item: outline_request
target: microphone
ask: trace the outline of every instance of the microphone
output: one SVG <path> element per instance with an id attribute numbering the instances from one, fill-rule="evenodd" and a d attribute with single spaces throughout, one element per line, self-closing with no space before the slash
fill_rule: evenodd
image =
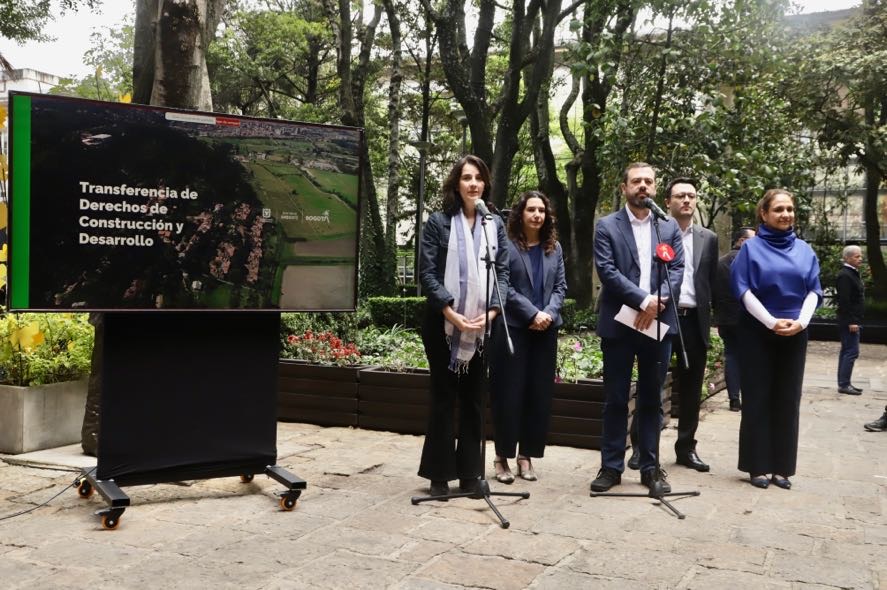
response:
<path id="1" fill-rule="evenodd" d="M 655 217 L 661 220 L 665 220 L 667 217 L 664 211 L 649 197 L 645 197 L 641 202 L 642 205 L 650 210 Z"/>
<path id="2" fill-rule="evenodd" d="M 477 199 L 475 202 L 475 207 L 478 212 L 486 219 L 492 219 L 493 216 L 486 204 L 482 199 Z"/>

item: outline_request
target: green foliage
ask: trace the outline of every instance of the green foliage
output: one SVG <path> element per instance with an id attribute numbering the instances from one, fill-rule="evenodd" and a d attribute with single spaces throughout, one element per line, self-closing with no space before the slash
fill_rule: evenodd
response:
<path id="1" fill-rule="evenodd" d="M 63 78 L 58 85 L 50 90 L 51 94 L 73 95 L 78 97 L 110 101 L 128 102 L 133 92 L 133 79 L 132 74 L 134 51 L 134 27 L 131 23 L 125 22 L 117 27 L 107 27 L 103 30 L 94 30 L 90 38 L 92 46 L 84 55 L 83 62 L 93 68 L 93 74 L 82 77 Z"/>
<path id="2" fill-rule="evenodd" d="M 714 378 L 723 378 L 724 374 L 724 347 L 723 340 L 714 332 L 710 332 L 710 347 L 707 352 L 706 363 L 706 368 L 703 383 L 703 388 L 708 389 L 708 393 L 715 393 L 715 387 Z M 706 391 L 702 390 L 702 395 L 706 395 Z"/>
<path id="3" fill-rule="evenodd" d="M 825 320 L 837 320 L 837 307 L 827 306 L 824 305 L 817 308 L 814 312 L 814 318 Z"/>
<path id="4" fill-rule="evenodd" d="M 46 0 L 4 0 L 0 5 L 0 38 L 5 38 L 21 43 L 29 41 L 48 41 L 52 39 L 44 33 L 47 23 L 55 18 L 52 12 L 53 4 Z M 76 10 L 82 7 L 94 9 L 101 4 L 102 0 L 59 0 L 58 4 L 61 14 L 68 10 Z"/>
<path id="5" fill-rule="evenodd" d="M 425 297 L 406 296 L 408 297 L 370 297 L 364 302 L 374 325 L 382 327 L 391 327 L 397 325 L 417 330 L 421 327 L 425 311 Z"/>
<path id="6" fill-rule="evenodd" d="M 557 355 L 557 380 L 575 383 L 578 379 L 590 379 L 601 378 L 603 373 L 603 357 L 600 347 L 600 341 L 598 337 L 589 333 L 577 335 L 572 335 L 560 338 L 558 342 Z"/>
<path id="7" fill-rule="evenodd" d="M 94 336 L 93 327 L 88 323 L 87 314 L 55 313 L 12 313 L 0 318 L 0 382 L 20 386 L 39 385 L 81 379 L 89 374 Z"/>
<path id="8" fill-rule="evenodd" d="M 561 310 L 561 316 L 564 322 L 561 328 L 564 332 L 573 332 L 592 331 L 596 328 L 597 320 L 597 314 L 592 308 L 579 308 L 575 299 L 566 298 Z"/>
<path id="9" fill-rule="evenodd" d="M 380 329 L 374 326 L 361 331 L 357 343 L 363 355 L 364 364 L 372 365 L 378 365 L 391 371 L 406 372 L 414 368 L 428 368 L 427 358 L 420 335 L 415 331 L 396 325 L 386 329 Z"/>

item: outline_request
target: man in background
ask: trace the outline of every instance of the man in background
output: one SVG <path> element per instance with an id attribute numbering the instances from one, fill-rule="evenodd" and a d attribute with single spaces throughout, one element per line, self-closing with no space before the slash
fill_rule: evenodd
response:
<path id="1" fill-rule="evenodd" d="M 701 460 L 697 452 L 697 441 L 695 437 L 699 422 L 700 401 L 710 339 L 712 287 L 715 281 L 718 259 L 718 241 L 714 232 L 693 222 L 698 203 L 697 183 L 694 179 L 680 177 L 672 180 L 665 189 L 665 201 L 669 214 L 677 221 L 681 234 L 684 256 L 684 271 L 678 301 L 678 318 L 688 365 L 684 366 L 680 339 L 673 337 L 673 346 L 679 358 L 673 371 L 674 381 L 673 388 L 679 395 L 679 411 L 677 439 L 675 443 L 676 463 L 701 472 L 709 472 L 709 465 Z"/>
<path id="2" fill-rule="evenodd" d="M 737 326 L 740 315 L 740 304 L 732 293 L 730 271 L 733 262 L 740 250 L 742 243 L 756 234 L 754 228 L 748 227 L 743 227 L 733 233 L 731 251 L 727 253 L 718 260 L 715 282 L 712 293 L 712 303 L 714 311 L 714 322 L 718 329 L 718 333 L 724 344 L 725 366 L 725 377 L 729 401 L 729 407 L 731 411 L 739 412 L 741 408 L 740 383 L 738 357 L 738 341 Z"/>
<path id="3" fill-rule="evenodd" d="M 841 344 L 837 376 L 839 393 L 851 395 L 860 395 L 862 390 L 852 385 L 851 378 L 854 365 L 859 353 L 861 326 L 864 313 L 864 287 L 859 272 L 862 261 L 862 253 L 859 246 L 849 245 L 843 249 L 843 265 L 838 274 L 836 283 L 837 297 L 837 315 Z"/>

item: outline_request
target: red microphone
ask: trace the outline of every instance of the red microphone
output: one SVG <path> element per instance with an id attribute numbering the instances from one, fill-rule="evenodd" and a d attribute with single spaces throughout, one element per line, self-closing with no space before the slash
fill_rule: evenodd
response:
<path id="1" fill-rule="evenodd" d="M 659 260 L 667 263 L 672 261 L 675 257 L 675 251 L 669 244 L 665 243 L 660 243 L 656 245 L 655 251 L 656 255 Z"/>

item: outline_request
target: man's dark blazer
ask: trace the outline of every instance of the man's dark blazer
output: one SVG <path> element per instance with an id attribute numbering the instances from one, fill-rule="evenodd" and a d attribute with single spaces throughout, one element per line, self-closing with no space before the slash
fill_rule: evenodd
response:
<path id="1" fill-rule="evenodd" d="M 542 259 L 543 289 L 543 301 L 547 301 L 546 308 L 539 310 L 531 301 L 534 287 L 532 265 L 528 251 L 521 249 L 515 242 L 508 240 L 510 276 L 506 307 L 506 317 L 508 325 L 520 328 L 527 328 L 540 310 L 552 316 L 552 326 L 558 327 L 563 324 L 560 312 L 567 289 L 561 243 L 556 243 L 555 250 L 548 254 L 543 253 Z"/>
<path id="2" fill-rule="evenodd" d="M 861 325 L 864 317 L 864 286 L 858 271 L 844 264 L 839 271 L 836 280 L 836 287 L 838 299 L 837 308 L 837 318 L 839 323 L 845 325 Z"/>
<path id="3" fill-rule="evenodd" d="M 696 224 L 692 224 L 691 228 L 693 244 L 693 265 L 694 273 L 693 280 L 697 305 L 697 317 L 702 339 L 707 349 L 710 345 L 711 312 L 712 306 L 712 290 L 716 280 L 718 260 L 718 242 L 716 234 L 710 230 Z"/>
<path id="4" fill-rule="evenodd" d="M 594 241 L 594 262 L 602 288 L 598 296 L 600 304 L 597 328 L 597 334 L 604 338 L 613 338 L 625 335 L 633 330 L 616 321 L 615 316 L 623 304 L 638 310 L 648 294 L 656 295 L 658 290 L 657 279 L 659 275 L 655 253 L 657 238 L 654 226 L 650 223 L 651 239 L 651 272 L 649 293 L 639 287 L 640 275 L 640 266 L 637 247 L 627 211 L 623 207 L 617 211 L 600 219 L 596 225 Z M 675 259 L 668 264 L 668 272 L 661 277 L 663 298 L 669 295 L 668 287 L 665 283 L 666 278 L 671 285 L 673 298 L 679 299 L 684 264 L 682 239 L 677 223 L 671 218 L 659 222 L 662 242 L 671 245 L 675 253 Z M 668 334 L 676 334 L 676 318 L 670 301 L 660 316 L 663 322 L 669 325 Z"/>
<path id="5" fill-rule="evenodd" d="M 435 212 L 429 217 L 423 229 L 420 256 L 419 278 L 423 293 L 426 297 L 428 309 L 440 312 L 454 301 L 453 295 L 448 292 L 444 285 L 445 271 L 452 217 L 442 212 Z M 496 268 L 499 287 L 503 297 L 507 297 L 509 274 L 507 239 L 501 219 L 494 216 L 497 238 L 495 246 Z M 502 309 L 494 283 L 490 282 L 491 294 L 489 307 Z M 486 268 L 479 268 L 479 272 L 485 272 Z M 479 218 L 475 223 L 480 223 Z"/>

